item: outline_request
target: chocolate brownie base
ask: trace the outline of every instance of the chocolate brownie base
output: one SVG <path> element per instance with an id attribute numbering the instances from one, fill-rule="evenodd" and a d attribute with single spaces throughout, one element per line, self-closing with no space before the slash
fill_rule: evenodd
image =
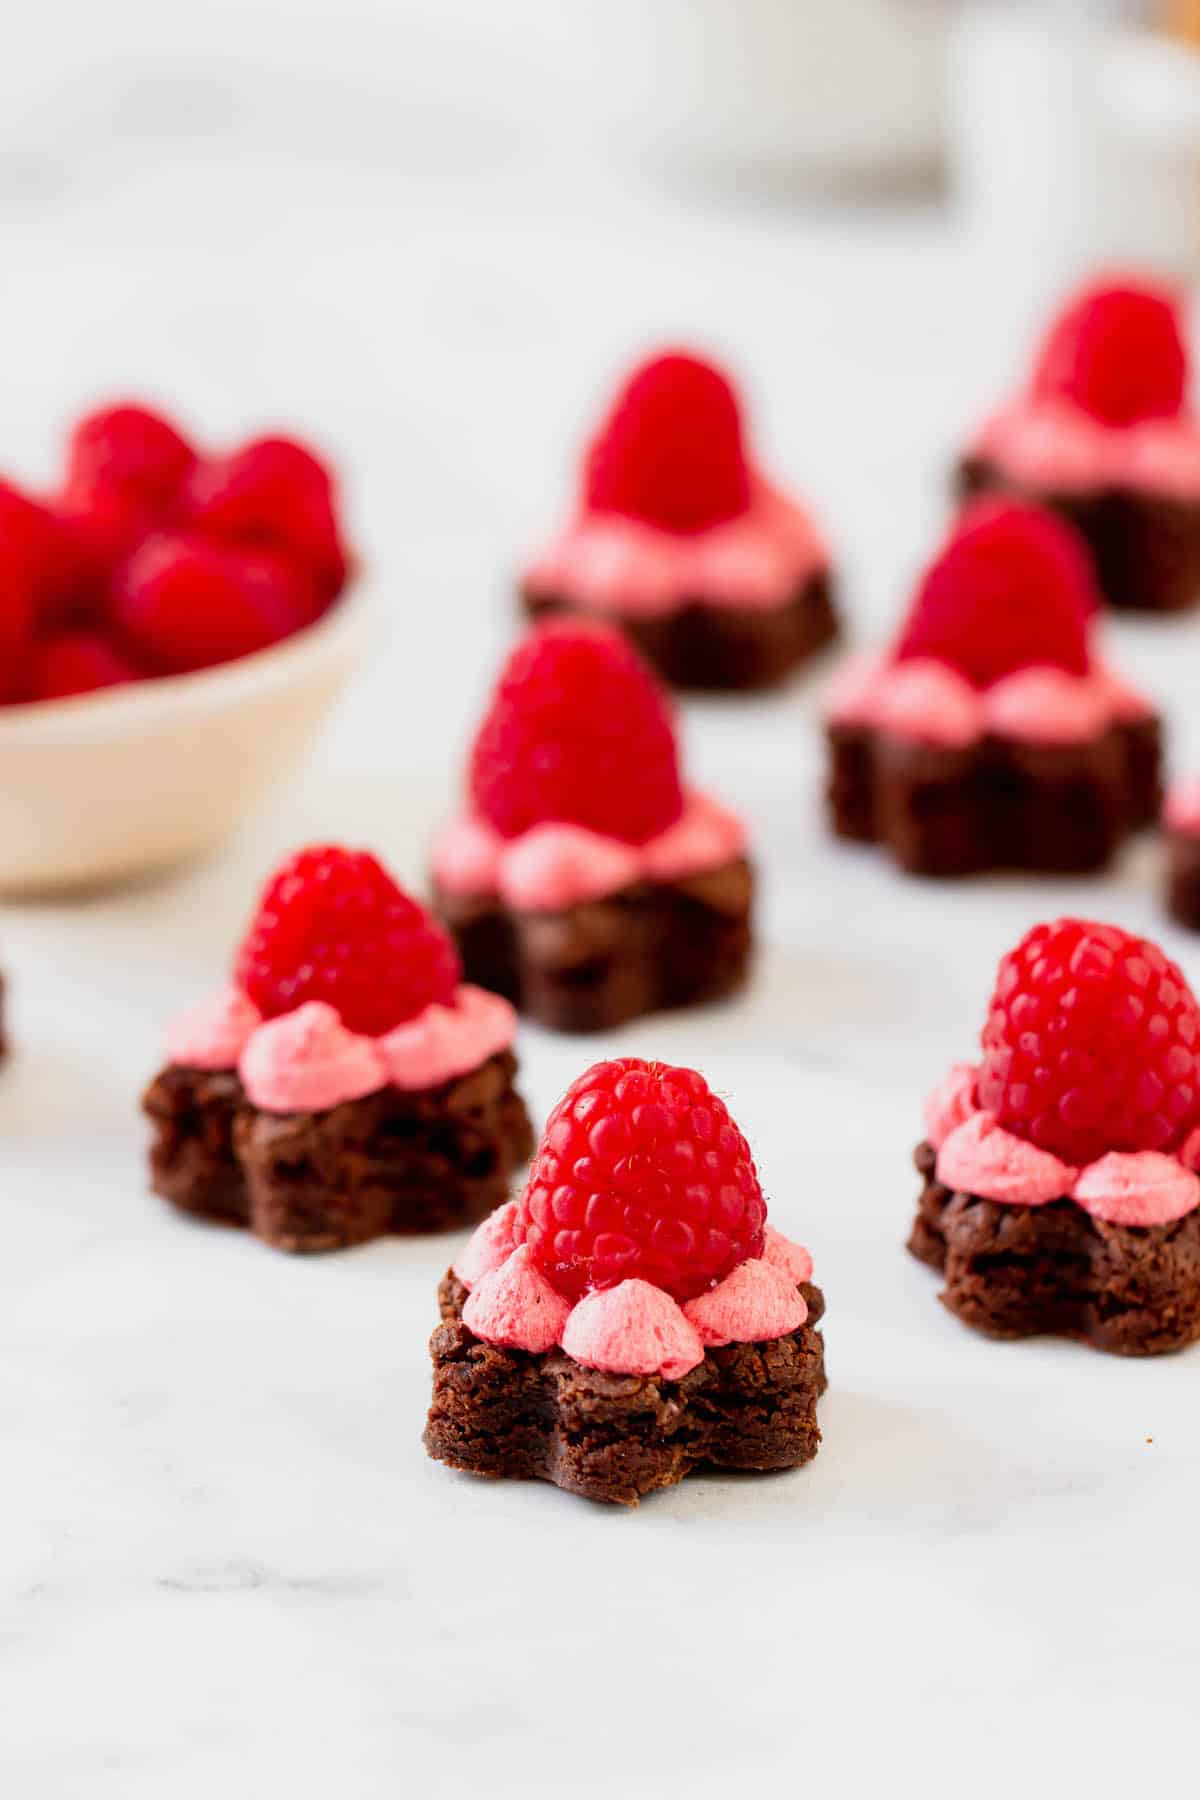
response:
<path id="1" fill-rule="evenodd" d="M 739 858 L 719 868 L 670 882 L 639 882 L 613 894 L 556 911 L 521 911 L 509 907 L 495 895 L 463 896 L 434 885 L 434 908 L 456 938 L 467 981 L 504 995 L 524 1013 L 552 1029 L 575 1032 L 608 1029 L 642 1015 L 725 997 L 740 987 L 747 977 L 752 947 L 753 874 L 747 859 Z"/>
<path id="2" fill-rule="evenodd" d="M 432 1232 L 478 1221 L 507 1198 L 510 1174 L 533 1152 L 532 1130 L 523 1102 L 513 1086 L 517 1060 L 503 1051 L 466 1075 L 416 1093 L 390 1088 L 321 1112 L 274 1115 L 251 1105 L 236 1073 L 210 1073 L 170 1064 L 151 1084 L 142 1103 L 155 1128 L 149 1156 L 153 1190 L 185 1212 L 247 1227 L 266 1242 L 286 1251 L 311 1253 L 341 1248 L 390 1232 Z"/>
<path id="3" fill-rule="evenodd" d="M 1092 550 L 1101 589 L 1107 602 L 1116 609 L 1164 614 L 1187 610 L 1200 601 L 1200 502 L 1115 487 L 1089 493 L 1044 491 L 1025 487 L 1009 478 L 1001 467 L 985 458 L 969 455 L 958 466 L 956 487 L 963 499 L 988 491 L 1018 492 L 1055 510 L 1079 529 Z"/>
<path id="4" fill-rule="evenodd" d="M 485 1476 L 544 1480 L 589 1499 L 635 1506 L 646 1493 L 674 1485 L 700 1467 L 762 1471 L 795 1468 L 813 1459 L 820 1444 L 815 1405 L 826 1386 L 823 1339 L 815 1328 L 825 1308 L 819 1288 L 802 1285 L 810 1316 L 802 1328 L 778 1340 L 708 1349 L 703 1362 L 680 1380 L 609 1374 L 586 1368 L 558 1348 L 539 1355 L 489 1346 L 462 1324 L 461 1313 L 467 1291 L 451 1271 L 438 1290 L 442 1322 L 432 1334 L 433 1396 L 423 1441 L 431 1456 L 457 1469 Z"/>
<path id="5" fill-rule="evenodd" d="M 1200 930 L 1200 838 L 1192 833 L 1169 831 L 1167 835 L 1167 905 L 1169 913 L 1177 922 L 1193 931 Z"/>
<path id="6" fill-rule="evenodd" d="M 1095 1219 L 1068 1198 L 1037 1206 L 1008 1205 L 952 1190 L 936 1180 L 936 1152 L 925 1142 L 915 1152 L 916 1167 L 925 1181 L 908 1247 L 916 1257 L 944 1275 L 943 1304 L 963 1322 L 988 1335 L 1006 1339 L 1049 1334 L 1066 1336 L 1119 1355 L 1149 1355 L 1179 1350 L 1200 1338 L 1200 1209 L 1164 1226 L 1126 1227 Z"/>
<path id="7" fill-rule="evenodd" d="M 880 843 L 908 873 L 939 877 L 962 876 L 1003 869 L 1069 874 L 1104 868 L 1127 835 L 1156 817 L 1160 799 L 1161 740 L 1158 720 L 1117 727 L 1087 745 L 1042 746 L 989 737 L 962 750 L 921 744 L 864 727 L 833 724 L 827 728 L 828 770 L 826 796 L 834 835 L 853 841 Z"/>
<path id="8" fill-rule="evenodd" d="M 833 643 L 840 632 L 831 579 L 825 571 L 810 577 L 792 598 L 775 607 L 759 609 L 737 608 L 700 600 L 690 601 L 666 616 L 640 618 L 604 613 L 625 632 L 665 681 L 676 687 L 697 691 L 751 691 L 778 685 L 802 664 Z M 598 615 L 564 597 L 524 590 L 519 598 L 526 615 L 534 620 L 562 614 Z"/>

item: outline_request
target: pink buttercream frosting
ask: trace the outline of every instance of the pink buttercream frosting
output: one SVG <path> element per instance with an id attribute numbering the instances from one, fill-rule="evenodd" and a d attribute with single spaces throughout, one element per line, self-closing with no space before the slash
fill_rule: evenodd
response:
<path id="1" fill-rule="evenodd" d="M 516 1012 L 503 997 L 469 984 L 459 984 L 451 1006 L 431 1004 L 415 1017 L 374 1040 L 392 1086 L 414 1092 L 464 1075 L 511 1045 L 516 1033 Z"/>
<path id="2" fill-rule="evenodd" d="M 985 727 L 996 735 L 1020 741 L 1047 744 L 1083 743 L 1101 736 L 1113 723 L 1109 694 L 1102 685 L 1054 667 L 1037 666 L 1020 670 L 994 684 L 984 694 Z"/>
<path id="3" fill-rule="evenodd" d="M 512 906 L 525 910 L 556 910 L 609 894 L 642 879 L 678 879 L 720 866 L 745 853 L 746 833 L 740 819 L 706 795 L 689 790 L 681 817 L 661 834 L 638 847 L 568 824 L 542 824 L 514 839 L 504 839 L 475 817 L 464 816 L 445 829 L 435 843 L 432 861 L 435 878 L 446 891 L 462 894 L 498 894 Z"/>
<path id="4" fill-rule="evenodd" d="M 584 511 L 530 561 L 524 575 L 525 587 L 535 595 L 568 599 L 585 609 L 629 617 L 665 616 L 696 599 L 749 612 L 767 610 L 790 601 L 801 584 L 828 564 L 827 548 L 806 511 L 755 476 L 749 508 L 739 516 L 702 531 L 678 534 L 626 516 Z"/>
<path id="5" fill-rule="evenodd" d="M 1172 784 L 1166 798 L 1163 817 L 1168 828 L 1179 833 L 1191 835 L 1200 835 L 1200 777 L 1194 777 Z"/>
<path id="6" fill-rule="evenodd" d="M 518 1204 L 516 1200 L 510 1200 L 496 1209 L 476 1227 L 464 1249 L 452 1265 L 452 1272 L 469 1289 L 474 1287 L 484 1276 L 504 1263 L 518 1245 L 515 1233 Z"/>
<path id="7" fill-rule="evenodd" d="M 751 1259 L 741 1264 L 713 1288 L 685 1304 L 683 1311 L 705 1346 L 775 1339 L 798 1329 L 807 1319 L 807 1306 L 795 1283 L 782 1269 L 763 1259 Z"/>
<path id="8" fill-rule="evenodd" d="M 961 1063 L 954 1066 L 926 1099 L 924 1110 L 924 1118 L 927 1139 L 934 1148 L 939 1150 L 950 1134 L 979 1110 L 975 1099 L 976 1069 L 974 1065 Z"/>
<path id="9" fill-rule="evenodd" d="M 1144 721 L 1154 716 L 1154 709 L 1146 697 L 1123 678 L 1102 663 L 1094 663 L 1091 678 L 1106 698 L 1110 717 L 1119 724 L 1131 724 Z"/>
<path id="10" fill-rule="evenodd" d="M 239 1069 L 250 1101 L 271 1112 L 322 1111 L 389 1086 L 413 1092 L 464 1075 L 513 1043 L 516 1027 L 516 1013 L 503 998 L 464 983 L 456 990 L 452 1006 L 430 1005 L 415 1017 L 376 1039 L 346 1030 L 334 1008 L 314 1001 L 266 1022 L 248 997 L 228 987 L 180 1016 L 167 1027 L 166 1050 L 170 1062 L 213 1071 Z"/>
<path id="11" fill-rule="evenodd" d="M 243 1048 L 238 1068 L 248 1097 L 255 1106 L 274 1113 L 321 1111 L 380 1090 L 388 1084 L 388 1073 L 375 1043 L 346 1029 L 334 1007 L 314 1000 L 259 1026 Z"/>
<path id="12" fill-rule="evenodd" d="M 465 1301 L 461 1318 L 468 1328 L 489 1343 L 540 1354 L 554 1347 L 562 1338 L 571 1310 L 570 1304 L 553 1288 L 533 1263 L 528 1248 L 521 1244 L 499 1266 L 486 1273 Z"/>
<path id="13" fill-rule="evenodd" d="M 949 1188 L 1016 1205 L 1036 1206 L 1069 1195 L 1079 1172 L 1052 1155 L 1005 1130 L 989 1112 L 973 1113 L 947 1136 L 937 1155 L 937 1178 Z"/>
<path id="14" fill-rule="evenodd" d="M 951 748 L 962 748 L 977 741 L 984 731 L 983 706 L 979 695 L 969 682 L 941 661 L 921 658 L 894 664 L 874 692 L 875 724 L 895 736 Z"/>
<path id="15" fill-rule="evenodd" d="M 763 1259 L 748 1261 L 703 1296 L 682 1308 L 671 1296 L 646 1281 L 634 1280 L 588 1294 L 573 1307 L 552 1289 L 562 1309 L 559 1335 L 552 1340 L 583 1365 L 621 1374 L 659 1374 L 675 1380 L 703 1359 L 703 1344 L 768 1341 L 800 1328 L 808 1310 L 796 1287 L 812 1277 L 812 1259 L 808 1251 L 768 1226 L 765 1230 Z M 532 1265 L 525 1247 L 516 1243 L 517 1202 L 499 1208 L 478 1226 L 453 1266 L 453 1273 L 471 1292 L 462 1317 L 469 1328 L 486 1341 L 529 1350 L 550 1348 L 544 1341 L 548 1314 L 544 1293 L 532 1278 L 548 1286 Z M 530 1310 L 526 1320 L 520 1310 L 527 1300 Z"/>
<path id="16" fill-rule="evenodd" d="M 936 1171 L 938 1181 L 953 1189 L 1006 1204 L 1034 1206 L 1069 1197 L 1094 1217 L 1119 1225 L 1155 1226 L 1183 1216 L 1200 1204 L 1200 1178 L 1192 1171 L 1200 1158 L 1200 1129 L 1191 1135 L 1176 1156 L 1153 1152 L 1109 1153 L 1079 1171 L 1001 1127 L 994 1115 L 979 1108 L 975 1098 L 977 1070 L 972 1065 L 956 1064 L 925 1102 L 927 1139 L 938 1152 Z"/>
<path id="17" fill-rule="evenodd" d="M 230 1070 L 236 1067 L 246 1043 L 263 1021 L 260 1011 L 249 998 L 233 985 L 228 985 L 177 1015 L 167 1026 L 165 1047 L 168 1060 L 181 1066 L 210 1071 Z"/>
<path id="18" fill-rule="evenodd" d="M 1189 417 L 1148 420 L 1123 427 L 1105 423 L 1063 399 L 1024 396 L 1001 410 L 987 422 L 971 444 L 971 453 L 997 464 L 1013 481 L 1030 488 L 1062 492 L 1079 492 L 1118 487 L 1191 499 L 1200 496 L 1200 423 Z"/>
<path id="19" fill-rule="evenodd" d="M 658 1287 L 639 1279 L 629 1279 L 611 1288 L 590 1292 L 571 1309 L 561 1338 L 563 1350 L 583 1365 L 607 1372 L 637 1375 L 661 1375 L 668 1379 L 680 1379 L 703 1360 L 704 1350 L 699 1333 L 673 1298 Z"/>
<path id="20" fill-rule="evenodd" d="M 813 1259 L 807 1248 L 793 1242 L 768 1224 L 764 1228 L 764 1244 L 762 1260 L 784 1272 L 795 1285 L 811 1281 L 813 1272 Z"/>
<path id="21" fill-rule="evenodd" d="M 935 659 L 914 658 L 896 662 L 887 653 L 858 657 L 834 679 L 825 696 L 825 717 L 830 724 L 879 730 L 901 739 L 963 749 L 988 734 L 1046 746 L 1091 741 L 1113 726 L 1154 716 L 1149 703 L 1107 669 L 1099 666 L 1082 677 L 1049 666 L 1024 668 L 979 691 L 960 674 Z"/>
<path id="22" fill-rule="evenodd" d="M 1173 1157 L 1156 1152 L 1110 1153 L 1082 1171 L 1072 1191 L 1072 1198 L 1089 1213 L 1113 1224 L 1143 1226 L 1164 1224 L 1185 1216 L 1200 1204 L 1200 1178 Z"/>

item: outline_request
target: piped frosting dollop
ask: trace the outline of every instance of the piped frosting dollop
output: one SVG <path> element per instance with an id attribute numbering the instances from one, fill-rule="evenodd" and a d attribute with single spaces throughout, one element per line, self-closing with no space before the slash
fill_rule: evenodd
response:
<path id="1" fill-rule="evenodd" d="M 452 1007 L 433 1003 L 413 1018 L 378 1038 L 347 1031 L 333 1007 L 314 1001 L 266 1022 L 251 1002 L 234 988 L 226 988 L 185 1012 L 168 1026 L 165 1049 L 171 1062 L 202 1070 L 239 1070 L 249 1100 L 268 1112 L 322 1111 L 390 1086 L 406 1091 L 419 1091 L 466 1074 L 512 1044 L 516 1029 L 515 1011 L 504 998 L 464 983 L 456 990 Z"/>
<path id="2" fill-rule="evenodd" d="M 962 750 L 988 736 L 1050 746 L 1090 742 L 1112 727 L 1152 716 L 1152 709 L 1139 694 L 1105 668 L 1097 667 L 1082 677 L 1049 667 L 1031 666 L 979 690 L 946 664 L 920 657 L 897 663 L 885 653 L 859 656 L 835 676 L 825 696 L 825 719 L 833 726 L 875 729 L 899 739 Z"/>
<path id="3" fill-rule="evenodd" d="M 536 911 L 553 911 L 611 894 L 637 881 L 681 879 L 717 868 L 745 853 L 747 833 L 737 816 L 703 793 L 686 793 L 683 814 L 674 824 L 639 847 L 568 824 L 542 824 L 514 839 L 504 839 L 476 817 L 465 816 L 447 826 L 435 843 L 432 860 L 434 877 L 447 892 L 463 895 L 496 894 L 516 909 Z"/>
<path id="4" fill-rule="evenodd" d="M 759 477 L 752 477 L 749 509 L 735 517 L 699 531 L 673 532 L 631 517 L 585 510 L 529 560 L 522 580 L 527 594 L 567 600 L 586 610 L 632 618 L 663 617 L 697 600 L 745 611 L 765 611 L 793 601 L 799 586 L 828 565 L 828 551 L 809 514 Z"/>
<path id="5" fill-rule="evenodd" d="M 1200 1204 L 1200 1179 L 1191 1166 L 1200 1153 L 1200 1132 L 1193 1133 L 1175 1156 L 1154 1152 L 1111 1152 L 1079 1170 L 1003 1128 L 992 1113 L 979 1108 L 975 1095 L 975 1068 L 969 1064 L 956 1065 L 930 1095 L 925 1106 L 926 1137 L 937 1153 L 937 1181 L 954 1190 L 1009 1205 L 1035 1206 L 1069 1198 L 1094 1217 L 1114 1225 L 1151 1227 L 1185 1216 Z"/>
<path id="6" fill-rule="evenodd" d="M 682 1306 L 663 1290 L 638 1278 L 588 1293 L 574 1305 L 556 1294 L 563 1310 L 555 1342 L 581 1364 L 608 1372 L 679 1379 L 703 1359 L 705 1344 L 770 1341 L 801 1328 L 808 1310 L 797 1284 L 811 1280 L 813 1262 L 808 1251 L 767 1226 L 762 1258 L 746 1261 L 698 1299 Z M 465 1325 L 486 1341 L 538 1353 L 546 1348 L 547 1320 L 557 1315 L 532 1277 L 545 1281 L 531 1265 L 526 1247 L 513 1242 L 518 1207 L 512 1201 L 482 1222 L 453 1264 L 453 1273 L 471 1292 L 462 1312 Z"/>

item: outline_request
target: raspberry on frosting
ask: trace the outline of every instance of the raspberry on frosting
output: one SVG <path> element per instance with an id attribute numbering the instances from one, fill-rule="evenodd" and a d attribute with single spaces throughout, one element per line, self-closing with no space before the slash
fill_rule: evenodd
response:
<path id="1" fill-rule="evenodd" d="M 700 1295 L 747 1260 L 764 1256 L 765 1202 L 749 1147 L 723 1104 L 697 1072 L 631 1057 L 596 1064 L 573 1083 L 551 1114 L 518 1209 L 515 1234 L 556 1289 L 574 1298 L 633 1279 L 646 1281 L 680 1301 Z"/>
<path id="2" fill-rule="evenodd" d="M 1049 666 L 1080 677 L 1089 671 L 1089 624 L 1099 602 L 1088 550 L 1075 529 L 1044 509 L 1017 501 L 987 498 L 967 506 L 921 581 L 893 655 L 898 662 L 921 659 L 943 662 L 981 690 L 1022 669 Z"/>
<path id="3" fill-rule="evenodd" d="M 590 511 L 624 514 L 673 532 L 695 532 L 744 513 L 750 503 L 750 484 L 738 401 L 729 379 L 715 366 L 685 351 L 670 351 L 644 362 L 628 378 L 587 451 L 584 474 L 584 502 Z"/>
<path id="4" fill-rule="evenodd" d="M 1001 962 L 982 1041 L 984 1054 L 977 1078 L 977 1101 L 1011 1133 L 1080 1168 L 1112 1151 L 1170 1151 L 1179 1146 L 1200 1119 L 1200 1007 L 1179 968 L 1154 944 L 1113 926 L 1067 918 L 1035 927 Z"/>
<path id="5" fill-rule="evenodd" d="M 1091 283 L 1071 298 L 1053 322 L 1037 356 L 1032 390 L 1038 398 L 1063 397 L 1106 425 L 1127 426 L 1142 420 L 1175 417 L 1184 409 L 1189 370 L 1178 301 L 1170 291 L 1138 280 Z"/>
<path id="6" fill-rule="evenodd" d="M 268 1020 L 318 1000 L 334 1007 L 347 1030 L 378 1037 L 433 1004 L 450 1005 L 460 978 L 460 963 L 450 937 L 424 909 L 402 891 L 372 854 L 333 845 L 308 847 L 287 859 L 269 880 L 236 961 L 235 982 Z"/>
<path id="7" fill-rule="evenodd" d="M 570 824 L 632 844 L 642 844 L 674 824 L 684 811 L 671 710 L 663 692 L 621 633 L 604 625 L 574 622 L 540 627 L 522 641 L 505 664 L 470 755 L 469 786 L 474 812 L 504 838 L 513 838 L 543 824 Z"/>

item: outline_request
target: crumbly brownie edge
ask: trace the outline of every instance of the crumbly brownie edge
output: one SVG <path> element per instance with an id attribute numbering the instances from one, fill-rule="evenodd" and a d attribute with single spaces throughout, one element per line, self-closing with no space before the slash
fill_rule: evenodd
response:
<path id="1" fill-rule="evenodd" d="M 826 799 L 830 827 L 838 838 L 882 844 L 901 868 L 915 875 L 950 878 L 1009 868 L 1046 873 L 1085 873 L 1107 865 L 1126 835 L 1145 824 L 1157 805 L 1161 763 L 1160 723 L 1154 719 L 1114 728 L 1101 739 L 1081 746 L 1041 747 L 988 737 L 979 746 L 951 749 L 907 743 L 863 727 L 828 725 Z"/>
<path id="2" fill-rule="evenodd" d="M 433 1395 L 423 1440 L 430 1456 L 464 1472 L 495 1477 L 544 1480 L 588 1499 L 633 1506 L 648 1493 L 679 1483 L 691 1470 L 706 1467 L 763 1471 L 798 1467 L 815 1457 L 820 1441 L 815 1404 L 826 1386 L 823 1339 L 816 1327 L 825 1307 L 819 1288 L 802 1285 L 810 1316 L 800 1330 L 770 1342 L 709 1349 L 702 1363 L 680 1380 L 608 1374 L 585 1368 L 558 1348 L 539 1355 L 497 1348 L 475 1337 L 460 1319 L 466 1291 L 450 1272 L 438 1290 L 442 1321 L 432 1333 Z"/>
<path id="3" fill-rule="evenodd" d="M 1168 913 L 1179 924 L 1192 931 L 1200 931 L 1200 837 L 1193 833 L 1167 831 L 1167 871 L 1166 900 Z"/>
<path id="4" fill-rule="evenodd" d="M 497 895 L 460 896 L 434 884 L 433 907 L 456 938 L 467 980 L 504 995 L 524 1013 L 551 1029 L 577 1033 L 608 1029 L 644 1015 L 725 998 L 740 988 L 748 977 L 753 947 L 754 875 L 749 861 L 741 856 L 720 867 L 668 882 L 640 882 L 612 894 L 557 911 L 536 912 L 508 907 Z"/>
<path id="5" fill-rule="evenodd" d="M 919 1145 L 914 1159 L 924 1184 L 908 1245 L 911 1254 L 943 1275 L 942 1303 L 965 1324 L 998 1339 L 1057 1334 L 1112 1353 L 1137 1356 L 1170 1353 L 1200 1339 L 1200 1210 L 1162 1226 L 1125 1227 L 1094 1219 L 1067 1197 L 1038 1207 L 1007 1205 L 947 1188 L 936 1180 L 936 1153 L 928 1142 Z"/>
<path id="6" fill-rule="evenodd" d="M 248 1225 L 263 1240 L 282 1250 L 312 1253 L 349 1246 L 389 1232 L 432 1232 L 475 1222 L 507 1198 L 510 1175 L 533 1151 L 533 1131 L 523 1102 L 513 1084 L 517 1059 L 505 1050 L 461 1077 L 415 1093 L 391 1088 L 322 1112 L 274 1115 L 250 1104 L 237 1077 L 168 1066 L 149 1086 L 142 1104 L 155 1129 L 149 1153 L 153 1190 L 182 1210 L 214 1220 Z"/>
<path id="7" fill-rule="evenodd" d="M 607 612 L 601 615 L 621 627 L 665 681 L 676 687 L 696 691 L 754 691 L 780 684 L 802 665 L 835 642 L 840 632 L 832 576 L 824 569 L 808 577 L 793 596 L 770 608 L 736 608 L 701 599 L 690 600 L 669 614 L 651 618 L 635 618 Z M 598 616 L 564 596 L 535 592 L 525 586 L 519 597 L 526 616 L 534 620 L 557 615 Z"/>

